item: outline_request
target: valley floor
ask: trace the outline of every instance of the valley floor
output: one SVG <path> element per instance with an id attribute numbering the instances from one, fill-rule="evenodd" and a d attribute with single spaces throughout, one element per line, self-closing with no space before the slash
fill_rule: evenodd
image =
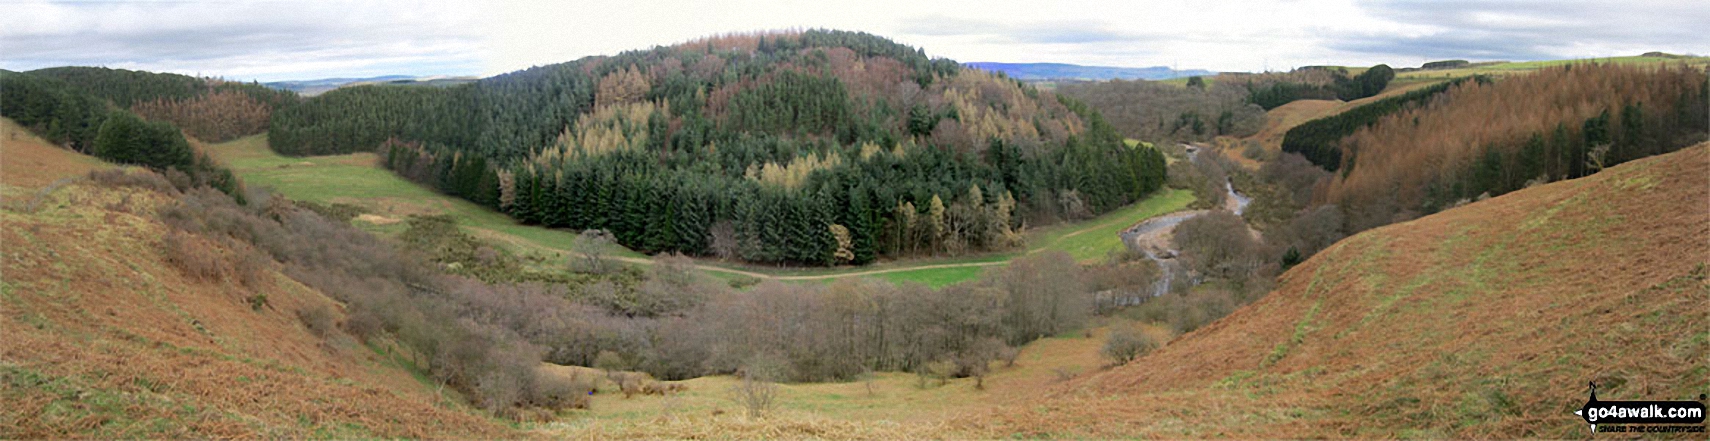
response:
<path id="1" fill-rule="evenodd" d="M 371 212 L 355 220 L 365 229 L 386 235 L 403 231 L 401 221 L 412 215 L 445 214 L 455 217 L 464 230 L 483 240 L 508 247 L 515 254 L 537 256 L 548 262 L 561 263 L 576 252 L 573 232 L 519 224 L 508 217 L 465 200 L 443 195 L 408 181 L 377 165 L 378 156 L 368 153 L 297 158 L 278 155 L 268 147 L 266 134 L 201 147 L 231 168 L 249 185 L 270 187 L 289 198 L 324 203 L 346 203 L 363 207 Z M 1150 217 L 1185 209 L 1194 199 L 1190 191 L 1166 189 L 1150 198 L 1093 219 L 1027 231 L 1027 250 L 956 257 L 903 259 L 858 267 L 824 268 L 783 268 L 743 265 L 698 258 L 696 267 L 713 276 L 727 279 L 742 278 L 819 282 L 848 277 L 871 277 L 898 282 L 914 282 L 936 287 L 977 278 L 986 267 L 999 266 L 1020 255 L 1047 250 L 1065 251 L 1080 261 L 1097 261 L 1123 248 L 1119 231 Z M 628 264 L 647 265 L 652 261 L 642 254 L 620 249 L 611 258 Z"/>

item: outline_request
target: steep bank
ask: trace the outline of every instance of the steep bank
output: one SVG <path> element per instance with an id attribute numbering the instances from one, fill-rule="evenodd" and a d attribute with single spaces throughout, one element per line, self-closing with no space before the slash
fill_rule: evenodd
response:
<path id="1" fill-rule="evenodd" d="M 1007 409 L 990 419 L 970 420 L 968 425 L 993 434 L 1197 437 L 1587 437 L 1588 429 L 1571 411 L 1586 401 L 1586 381 L 1598 381 L 1601 399 L 1695 399 L 1710 388 L 1710 322 L 1706 316 L 1710 251 L 1710 143 L 1634 162 L 1586 178 L 1538 186 L 1411 221 L 1372 230 L 1340 242 L 1285 274 L 1269 296 L 1134 362 L 1065 387 L 1037 405 Z"/>
<path id="2" fill-rule="evenodd" d="M 191 277 L 171 264 L 162 239 L 169 229 L 153 213 L 172 201 L 166 194 L 140 188 L 99 185 L 77 177 L 92 169 L 110 167 L 95 159 L 51 146 L 30 144 L 27 132 L 14 137 L 10 120 L 3 138 L 5 210 L 0 210 L 0 243 L 4 244 L 0 267 L 0 396 L 0 438 L 369 437 L 490 437 L 515 436 L 504 424 L 464 405 L 459 397 L 443 395 L 392 358 L 348 338 L 317 338 L 298 313 L 322 307 L 342 321 L 341 306 L 318 291 L 306 288 L 269 265 L 244 284 L 233 277 Z M 204 254 L 225 258 L 239 254 L 225 245 L 192 239 Z"/>

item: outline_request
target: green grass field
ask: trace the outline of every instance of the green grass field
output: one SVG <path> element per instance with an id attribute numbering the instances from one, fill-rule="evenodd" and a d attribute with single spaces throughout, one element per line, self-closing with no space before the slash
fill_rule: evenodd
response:
<path id="1" fill-rule="evenodd" d="M 368 214 L 355 220 L 358 226 L 381 235 L 394 235 L 404 230 L 399 222 L 411 215 L 444 214 L 453 217 L 466 232 L 518 254 L 548 257 L 551 262 L 561 261 L 574 251 L 574 232 L 518 224 L 507 216 L 458 198 L 443 195 L 408 181 L 376 165 L 378 157 L 370 153 L 295 158 L 282 156 L 269 149 L 266 134 L 205 146 L 212 156 L 231 167 L 250 187 L 269 187 L 288 198 L 325 203 L 345 203 L 364 207 Z M 899 283 L 912 282 L 937 287 L 977 279 L 984 270 L 1027 253 L 1054 250 L 1064 251 L 1082 262 L 1096 261 L 1122 249 L 1119 231 L 1149 217 L 1184 209 L 1194 200 L 1190 191 L 1166 189 L 1147 199 L 1087 221 L 1035 229 L 1025 233 L 1028 246 L 1025 250 L 954 257 L 906 259 L 859 267 L 827 268 L 795 268 L 742 265 L 701 259 L 696 262 L 705 272 L 728 281 L 750 277 L 775 277 L 784 280 L 815 282 L 845 277 L 871 277 Z M 612 255 L 630 264 L 646 263 L 645 255 L 621 248 Z"/>

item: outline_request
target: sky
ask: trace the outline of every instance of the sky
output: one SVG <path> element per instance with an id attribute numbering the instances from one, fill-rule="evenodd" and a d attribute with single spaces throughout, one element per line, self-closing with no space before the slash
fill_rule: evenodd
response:
<path id="1" fill-rule="evenodd" d="M 1701 0 L 1665 1 L 1506 0 L 1078 1 L 988 1 L 876 0 L 849 2 L 778 0 L 732 1 L 304 1 L 170 0 L 144 1 L 0 1 L 0 69 L 23 70 L 66 65 L 88 65 L 259 81 L 389 75 L 488 76 L 525 68 L 676 43 L 714 34 L 800 28 L 823 28 L 871 32 L 957 61 L 1050 62 L 1132 67 L 1166 66 L 1219 71 L 1264 71 L 1323 64 L 1361 66 L 1383 63 L 1402 68 L 1442 59 L 1514 61 L 1635 55 L 1651 51 L 1710 55 L 1710 39 L 1699 33 L 1710 17 Z"/>

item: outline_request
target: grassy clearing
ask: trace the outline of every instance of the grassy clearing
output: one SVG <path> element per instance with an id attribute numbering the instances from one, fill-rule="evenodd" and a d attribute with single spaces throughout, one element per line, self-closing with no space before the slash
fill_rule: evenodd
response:
<path id="1" fill-rule="evenodd" d="M 378 157 L 371 153 L 295 158 L 278 155 L 268 147 L 266 135 L 257 135 L 205 147 L 210 154 L 227 164 L 251 186 L 267 186 L 289 198 L 327 203 L 341 202 L 361 206 L 380 218 L 371 221 L 357 220 L 358 224 L 376 233 L 393 234 L 403 230 L 392 222 L 417 214 L 444 214 L 452 216 L 471 234 L 508 247 L 516 253 L 562 254 L 573 250 L 574 233 L 518 224 L 504 215 L 464 200 L 443 195 L 410 182 L 376 165 Z M 613 255 L 636 258 L 643 255 L 620 248 Z"/>

